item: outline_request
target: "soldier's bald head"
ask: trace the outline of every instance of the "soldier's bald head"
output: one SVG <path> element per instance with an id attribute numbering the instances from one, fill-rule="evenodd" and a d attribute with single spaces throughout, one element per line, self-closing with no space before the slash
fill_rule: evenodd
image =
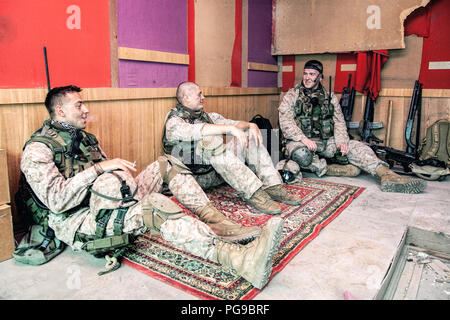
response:
<path id="1" fill-rule="evenodd" d="M 188 96 L 194 93 L 194 91 L 198 86 L 196 83 L 187 81 L 179 84 L 176 92 L 176 96 L 179 103 L 183 104 L 185 97 L 186 96 Z"/>

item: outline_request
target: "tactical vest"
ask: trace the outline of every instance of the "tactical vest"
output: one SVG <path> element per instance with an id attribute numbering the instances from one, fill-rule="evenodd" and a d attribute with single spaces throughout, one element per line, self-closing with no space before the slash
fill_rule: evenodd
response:
<path id="1" fill-rule="evenodd" d="M 334 128 L 333 113 L 334 115 L 334 108 L 331 102 L 331 95 L 327 93 L 323 86 L 320 84 L 316 90 L 311 90 L 306 88 L 301 84 L 295 88 L 299 91 L 299 95 L 294 107 L 294 118 L 296 123 L 302 130 L 305 135 L 309 138 L 318 138 L 321 140 L 326 140 L 333 136 Z"/>
<path id="2" fill-rule="evenodd" d="M 164 126 L 163 139 L 163 149 L 166 154 L 172 155 L 180 159 L 186 159 L 185 156 L 190 156 L 190 163 L 186 163 L 186 161 L 183 161 L 186 166 L 191 170 L 193 174 L 197 175 L 202 174 L 206 174 L 212 171 L 214 169 L 209 165 L 197 164 L 195 163 L 201 160 L 195 161 L 195 150 L 196 146 L 195 141 L 186 142 L 186 141 L 169 142 L 166 137 L 166 124 L 169 119 L 175 116 L 182 118 L 186 123 L 194 124 L 195 120 L 199 119 L 203 123 L 213 124 L 213 122 L 206 112 L 202 110 L 199 112 L 192 111 L 180 104 L 177 104 L 175 108 L 170 111 L 166 117 Z M 186 146 L 186 144 L 190 144 L 186 148 L 182 148 L 173 154 L 174 146 Z"/>
<path id="3" fill-rule="evenodd" d="M 98 142 L 94 135 L 81 131 L 82 138 L 79 144 L 79 152 L 75 153 L 73 146 L 74 139 L 72 134 L 57 123 L 49 120 L 46 120 L 41 128 L 35 132 L 25 144 L 23 149 L 32 142 L 40 142 L 45 144 L 52 152 L 55 164 L 60 172 L 66 179 L 72 177 L 76 174 L 90 167 L 95 163 L 104 159 L 104 158 L 98 146 Z M 44 225 L 44 231 L 47 231 L 49 210 L 38 198 L 34 193 L 26 180 L 22 172 L 19 183 L 19 189 L 16 195 L 16 204 L 19 208 L 18 209 L 31 219 L 32 224 Z M 68 216 L 87 204 L 83 203 L 78 206 L 64 213 L 64 215 Z"/>

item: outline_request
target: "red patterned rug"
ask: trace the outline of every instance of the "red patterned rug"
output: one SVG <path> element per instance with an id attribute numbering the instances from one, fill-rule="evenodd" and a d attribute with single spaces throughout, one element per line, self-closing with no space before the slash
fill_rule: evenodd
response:
<path id="1" fill-rule="evenodd" d="M 214 262 L 200 258 L 172 246 L 160 237 L 140 235 L 124 256 L 124 263 L 143 272 L 203 299 L 248 300 L 256 296 L 261 290 L 256 289 L 247 281 L 238 275 L 231 269 L 225 268 Z M 298 206 L 282 205 L 282 216 L 285 221 L 283 232 L 283 238 L 278 253 L 274 256 L 272 277 L 283 269 L 291 259 L 319 234 L 320 230 L 326 226 L 348 206 L 365 188 L 325 181 L 319 179 L 303 178 L 300 184 L 286 186 L 290 191 L 302 197 L 302 204 Z M 210 199 L 229 219 L 247 226 L 255 225 L 263 226 L 272 216 L 259 213 L 245 204 L 232 187 L 224 186 L 207 192 Z"/>

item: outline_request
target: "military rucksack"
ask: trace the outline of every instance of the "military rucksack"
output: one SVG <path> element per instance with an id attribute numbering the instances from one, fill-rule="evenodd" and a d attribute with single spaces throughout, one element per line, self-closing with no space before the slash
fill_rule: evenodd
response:
<path id="1" fill-rule="evenodd" d="M 442 161 L 446 164 L 447 167 L 450 167 L 450 123 L 446 120 L 442 119 L 437 121 L 427 128 L 426 135 L 422 142 L 419 152 L 420 156 L 419 157 L 420 160 L 435 159 Z"/>

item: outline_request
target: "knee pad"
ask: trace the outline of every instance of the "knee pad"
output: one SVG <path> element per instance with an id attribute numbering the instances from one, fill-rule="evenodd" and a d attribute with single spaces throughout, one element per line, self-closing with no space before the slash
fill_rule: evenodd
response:
<path id="1" fill-rule="evenodd" d="M 298 147 L 294 149 L 291 155 L 292 160 L 293 160 L 298 163 L 301 167 L 305 167 L 309 166 L 312 162 L 314 153 L 311 151 L 305 146 L 303 147 Z"/>
<path id="2" fill-rule="evenodd" d="M 142 203 L 142 208 L 144 225 L 149 228 L 152 234 L 160 234 L 160 230 L 161 226 L 166 220 L 171 219 L 177 219 L 186 215 L 178 205 L 173 201 L 169 198 L 159 193 L 151 193 L 143 198 Z"/>

